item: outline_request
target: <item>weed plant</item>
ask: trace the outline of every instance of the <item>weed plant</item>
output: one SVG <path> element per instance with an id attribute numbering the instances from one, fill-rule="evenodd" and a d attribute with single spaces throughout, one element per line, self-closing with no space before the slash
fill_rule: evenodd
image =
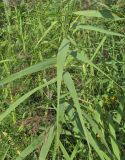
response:
<path id="1" fill-rule="evenodd" d="M 26 0 L 4 0 L 0 2 L 1 15 L 0 54 L 0 160 L 65 160 L 125 160 L 125 78 L 125 4 L 124 0 L 90 0 Z"/>

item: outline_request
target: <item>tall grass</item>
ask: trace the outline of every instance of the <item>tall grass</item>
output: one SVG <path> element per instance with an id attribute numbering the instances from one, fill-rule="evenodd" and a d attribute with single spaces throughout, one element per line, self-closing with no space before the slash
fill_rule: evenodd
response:
<path id="1" fill-rule="evenodd" d="M 125 40 L 124 28 L 125 22 L 124 8 L 120 8 L 118 2 L 109 5 L 101 1 L 92 1 L 87 10 L 83 10 L 86 1 L 79 0 L 61 1 L 41 1 L 37 0 L 32 2 L 26 1 L 21 1 L 21 3 L 6 1 L 1 2 L 2 17 L 1 34 L 0 72 L 0 89 L 1 93 L 0 98 L 0 143 L 1 147 L 0 156 L 2 160 L 7 159 L 14 159 L 18 160 L 27 159 L 41 160 L 50 159 L 64 159 L 68 160 L 79 159 L 87 159 L 92 160 L 96 159 L 107 160 L 120 160 L 125 158 L 124 148 L 125 142 L 124 138 L 125 132 L 124 105 L 125 106 L 125 52 L 124 44 Z"/>

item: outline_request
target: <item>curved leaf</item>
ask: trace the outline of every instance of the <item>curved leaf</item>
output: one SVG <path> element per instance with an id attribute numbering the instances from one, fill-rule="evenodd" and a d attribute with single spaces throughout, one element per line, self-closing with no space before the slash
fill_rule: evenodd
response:
<path id="1" fill-rule="evenodd" d="M 4 78 L 4 79 L 0 81 L 0 86 L 4 85 L 5 84 L 13 81 L 26 75 L 40 71 L 48 68 L 54 65 L 55 65 L 56 61 L 56 58 L 50 58 L 52 59 L 44 60 L 44 61 L 29 67 L 18 72 L 11 75 L 6 78 Z"/>
<path id="2" fill-rule="evenodd" d="M 27 93 L 21 97 L 16 101 L 12 104 L 10 106 L 7 110 L 6 108 L 6 111 L 1 114 L 0 117 L 0 122 L 9 114 L 13 111 L 14 111 L 14 110 L 17 106 L 23 102 L 34 93 L 39 90 L 42 89 L 42 88 L 47 86 L 55 82 L 56 82 L 56 78 L 53 79 L 46 83 L 35 88 Z"/>
<path id="3" fill-rule="evenodd" d="M 79 30 L 90 30 L 102 33 L 110 35 L 118 36 L 125 37 L 125 35 L 118 33 L 117 33 L 110 31 L 100 28 L 93 26 L 89 25 L 85 25 L 79 24 L 81 25 L 78 25 L 74 31 L 74 33 Z"/>
<path id="4" fill-rule="evenodd" d="M 74 12 L 74 14 L 81 16 L 90 17 L 102 18 L 109 19 L 118 20 L 122 20 L 125 18 L 121 18 L 115 14 L 110 11 L 105 9 L 106 10 L 99 10 L 101 11 L 95 10 L 87 10 Z"/>

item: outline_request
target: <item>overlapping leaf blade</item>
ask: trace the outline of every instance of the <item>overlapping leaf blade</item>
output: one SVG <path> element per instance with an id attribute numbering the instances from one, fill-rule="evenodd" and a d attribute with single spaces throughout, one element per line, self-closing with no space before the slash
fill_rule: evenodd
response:
<path id="1" fill-rule="evenodd" d="M 56 62 L 56 58 L 52 58 L 50 59 L 42 61 L 44 62 L 39 62 L 39 63 L 29 67 L 18 72 L 11 75 L 6 78 L 4 78 L 4 79 L 0 81 L 0 86 L 1 86 L 7 83 L 11 82 L 24 76 L 30 74 L 43 70 L 48 68 L 54 66 Z"/>
<path id="2" fill-rule="evenodd" d="M 125 18 L 121 18 L 115 14 L 108 10 L 85 10 L 81 11 L 77 11 L 73 13 L 79 16 L 92 17 L 100 18 L 109 19 L 112 20 L 110 19 L 115 20 L 122 20 Z"/>
<path id="3" fill-rule="evenodd" d="M 44 138 L 44 134 L 39 135 L 36 139 L 34 139 L 31 143 L 31 144 L 24 149 L 16 159 L 17 160 L 23 160 L 31 153 L 39 146 L 42 144 Z"/>
<path id="4" fill-rule="evenodd" d="M 109 35 L 116 36 L 125 37 L 125 35 L 118 33 L 116 33 L 112 31 L 108 31 L 108 30 L 97 27 L 89 25 L 85 25 L 79 24 L 81 25 L 77 25 L 75 31 L 74 29 L 74 33 L 79 30 L 89 30 L 102 33 Z"/>
<path id="5" fill-rule="evenodd" d="M 55 81 L 56 83 L 56 79 L 53 79 L 51 80 L 45 84 L 41 85 L 37 87 L 25 94 L 17 100 L 12 104 L 10 105 L 8 109 L 6 109 L 6 111 L 1 114 L 0 117 L 0 122 L 9 114 L 13 111 L 14 111 L 14 110 L 17 106 L 23 102 L 29 97 L 37 91 L 41 89 L 42 89 L 42 88 L 54 83 Z"/>
<path id="6" fill-rule="evenodd" d="M 60 97 L 61 85 L 63 72 L 64 66 L 66 59 L 69 48 L 69 40 L 65 38 L 64 38 L 59 48 L 58 54 L 57 57 L 57 136 L 56 134 L 57 138 L 56 136 L 57 142 L 57 146 L 59 143 L 59 135 L 60 137 L 59 128 L 59 123 L 60 107 Z"/>
<path id="7" fill-rule="evenodd" d="M 43 145 L 40 152 L 39 160 L 46 160 L 46 158 L 48 154 L 50 148 L 53 140 L 54 138 L 54 134 L 55 134 L 54 130 L 54 126 L 52 126 L 49 131 L 47 137 L 45 137 Z"/>

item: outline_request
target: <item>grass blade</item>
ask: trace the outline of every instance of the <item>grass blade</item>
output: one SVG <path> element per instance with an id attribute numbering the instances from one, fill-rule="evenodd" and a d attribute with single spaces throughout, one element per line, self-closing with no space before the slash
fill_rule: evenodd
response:
<path id="1" fill-rule="evenodd" d="M 26 156 L 27 156 L 31 153 L 41 144 L 42 144 L 42 140 L 44 139 L 44 134 L 42 134 L 39 136 L 35 139 L 34 139 L 30 145 L 24 149 L 16 159 L 17 160 L 22 160 L 26 158 Z"/>
<path id="2" fill-rule="evenodd" d="M 58 54 L 57 57 L 57 128 L 56 143 L 56 148 L 59 148 L 57 147 L 59 144 L 59 139 L 60 135 L 59 130 L 59 123 L 60 107 L 60 96 L 61 84 L 63 72 L 64 65 L 66 60 L 68 49 L 69 51 L 69 40 L 67 40 L 66 38 L 64 39 L 63 40 L 60 47 L 59 48 Z"/>
<path id="3" fill-rule="evenodd" d="M 36 49 L 37 47 L 40 43 L 46 36 L 56 24 L 57 22 L 58 21 L 54 21 L 49 28 L 45 31 L 43 35 L 39 40 L 34 48 Z"/>
<path id="4" fill-rule="evenodd" d="M 92 136 L 90 132 L 86 129 L 87 134 L 91 145 L 95 150 L 99 156 L 101 160 L 105 160 L 102 153 L 104 152 L 100 150 L 99 146 L 98 146 L 96 141 Z"/>
<path id="5" fill-rule="evenodd" d="M 16 101 L 12 104 L 10 106 L 7 110 L 6 108 L 6 111 L 1 114 L 0 117 L 0 122 L 9 114 L 13 111 L 14 111 L 17 106 L 23 102 L 34 93 L 39 90 L 42 89 L 42 88 L 47 86 L 56 82 L 56 78 L 54 79 L 53 79 L 44 84 L 37 87 L 27 93 L 21 97 Z"/>
<path id="6" fill-rule="evenodd" d="M 84 62 L 85 63 L 86 63 L 93 67 L 101 73 L 106 77 L 113 82 L 115 83 L 113 84 L 115 84 L 121 89 L 122 89 L 117 82 L 116 82 L 109 76 L 103 71 L 99 68 L 93 63 L 90 61 L 86 55 L 83 54 L 85 53 L 81 53 L 74 56 L 71 52 L 72 56 L 73 56 L 79 60 Z"/>
<path id="7" fill-rule="evenodd" d="M 121 18 L 115 14 L 108 10 L 99 10 L 101 11 L 95 10 L 86 10 L 82 11 L 78 11 L 73 13 L 79 16 L 92 17 L 101 18 L 110 19 L 111 21 L 111 19 L 115 20 L 119 20 L 124 18 Z"/>
<path id="8" fill-rule="evenodd" d="M 61 83 L 62 79 L 63 69 L 66 59 L 68 50 L 69 50 L 69 40 L 65 39 L 62 41 L 60 48 L 59 47 L 59 51 L 57 57 L 57 89 L 58 99 L 59 101 L 61 87 Z"/>
<path id="9" fill-rule="evenodd" d="M 63 77 L 64 79 L 64 81 L 69 91 L 72 98 L 78 114 L 82 127 L 83 130 L 86 138 L 86 140 L 88 144 L 90 151 L 91 151 L 90 145 L 93 147 L 101 159 L 101 160 L 105 160 L 104 159 L 102 152 L 99 147 L 95 140 L 92 136 L 90 132 L 88 130 L 85 125 L 85 120 L 83 118 L 82 112 L 81 107 L 79 103 L 77 94 L 75 88 L 73 81 L 69 73 L 65 73 Z"/>
<path id="10" fill-rule="evenodd" d="M 0 64 L 7 62 L 14 61 L 11 59 L 4 59 L 6 60 L 2 60 L 1 59 Z"/>
<path id="11" fill-rule="evenodd" d="M 118 33 L 117 33 L 103 29 L 93 26 L 89 25 L 84 25 L 80 24 L 82 25 L 78 25 L 74 31 L 74 33 L 79 30 L 89 30 L 98 32 L 103 33 L 108 35 L 117 36 L 125 37 L 125 35 Z"/>
<path id="12" fill-rule="evenodd" d="M 84 120 L 82 115 L 82 111 L 78 100 L 77 92 L 76 92 L 74 84 L 72 79 L 69 73 L 67 73 L 69 72 L 65 73 L 63 77 L 64 79 L 64 81 L 69 91 L 72 98 L 78 114 L 82 127 L 83 130 L 88 144 L 88 146 L 91 152 L 91 149 L 89 143 L 88 135 L 87 134 Z"/>
<path id="13" fill-rule="evenodd" d="M 2 158 L 0 155 L 1 160 L 5 160 L 10 147 L 10 145 L 6 150 L 4 154 L 3 156 L 2 154 Z"/>
<path id="14" fill-rule="evenodd" d="M 78 141 L 75 147 L 74 148 L 74 149 L 70 157 L 70 160 L 73 160 L 75 157 L 78 151 L 80 142 Z"/>
<path id="15" fill-rule="evenodd" d="M 5 84 L 13 81 L 26 75 L 40 71 L 48 68 L 54 65 L 55 65 L 56 61 L 56 59 L 54 58 L 50 58 L 52 59 L 49 59 L 34 65 L 20 71 L 11 75 L 6 78 L 4 78 L 4 79 L 0 81 L 0 86 L 4 85 Z"/>
<path id="16" fill-rule="evenodd" d="M 115 142 L 117 141 L 116 138 L 115 127 L 114 129 L 113 120 L 112 122 L 111 118 L 109 118 L 109 123 L 110 137 L 111 143 L 114 155 L 116 156 L 117 160 L 118 160 L 122 159 L 120 157 L 120 151 L 117 143 Z"/>
<path id="17" fill-rule="evenodd" d="M 100 49 L 103 45 L 106 40 L 107 37 L 105 35 L 103 38 L 96 49 L 90 61 L 94 61 L 93 60 L 96 56 Z"/>
<path id="18" fill-rule="evenodd" d="M 66 150 L 60 140 L 60 145 L 59 143 L 62 153 L 63 151 L 63 154 L 66 160 L 71 160 Z"/>
<path id="19" fill-rule="evenodd" d="M 47 138 L 45 138 L 45 140 L 40 152 L 39 160 L 46 160 L 47 155 L 51 146 L 54 136 L 54 126 L 50 128 Z"/>

